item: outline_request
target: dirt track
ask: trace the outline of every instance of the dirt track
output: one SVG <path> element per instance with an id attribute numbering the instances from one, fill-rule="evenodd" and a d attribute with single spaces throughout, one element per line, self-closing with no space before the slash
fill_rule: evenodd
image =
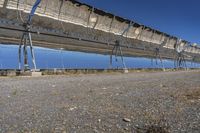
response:
<path id="1" fill-rule="evenodd" d="M 55 132 L 68 133 L 81 132 L 85 133 L 94 132 L 98 133 L 105 132 L 146 132 L 150 131 L 199 133 L 200 131 L 200 71 L 177 72 L 156 72 L 152 73 L 144 72 L 140 73 L 118 74 L 79 75 L 63 76 L 48 76 L 35 78 L 31 77 L 5 78 L 0 78 L 0 132 L 42 132 L 46 133 Z"/>

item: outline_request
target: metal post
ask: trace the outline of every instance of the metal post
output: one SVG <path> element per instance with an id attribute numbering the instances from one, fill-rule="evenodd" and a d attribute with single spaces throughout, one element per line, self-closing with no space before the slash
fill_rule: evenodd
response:
<path id="1" fill-rule="evenodd" d="M 110 58 L 110 66 L 108 67 L 112 68 L 112 59 L 113 53 L 115 49 L 115 46 L 114 46 L 111 53 Z"/>
<path id="2" fill-rule="evenodd" d="M 32 58 L 32 62 L 34 66 L 34 70 L 38 69 L 36 68 L 35 55 L 32 42 L 31 33 L 29 32 L 28 34 L 30 46 L 30 49 Z"/>
<path id="3" fill-rule="evenodd" d="M 28 62 L 28 58 L 27 45 L 27 34 L 23 37 L 25 37 L 24 40 L 24 45 L 23 49 L 24 57 L 24 69 L 25 71 L 28 70 L 29 67 Z"/>
<path id="4" fill-rule="evenodd" d="M 115 19 L 115 16 L 113 16 L 113 17 L 110 24 L 108 34 L 109 32 L 108 41 L 108 45 L 110 45 L 111 41 L 111 39 L 114 37 L 111 37 L 111 30 L 113 23 Z"/>
<path id="5" fill-rule="evenodd" d="M 123 58 L 123 53 L 121 47 L 119 47 L 121 56 L 121 58 L 123 65 L 124 70 L 128 69 L 127 68 Z"/>
<path id="6" fill-rule="evenodd" d="M 5 0 L 3 6 L 4 10 L 6 8 L 9 0 Z"/>
<path id="7" fill-rule="evenodd" d="M 62 69 L 64 70 L 65 67 L 64 67 L 63 54 L 63 48 L 60 48 L 61 57 L 61 61 Z"/>
<path id="8" fill-rule="evenodd" d="M 21 67 L 21 51 L 23 43 L 24 33 L 23 33 L 20 44 L 19 44 L 18 57 L 18 61 L 19 63 L 18 62 L 19 68 L 20 71 Z"/>
<path id="9" fill-rule="evenodd" d="M 137 39 L 141 39 L 141 37 L 145 28 L 145 26 L 142 26 L 142 28 L 140 32 L 136 38 Z"/>

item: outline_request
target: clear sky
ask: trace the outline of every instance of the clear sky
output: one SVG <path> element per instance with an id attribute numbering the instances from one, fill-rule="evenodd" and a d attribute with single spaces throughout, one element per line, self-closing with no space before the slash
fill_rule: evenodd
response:
<path id="1" fill-rule="evenodd" d="M 149 26 L 153 28 L 181 38 L 191 42 L 195 42 L 199 44 L 200 44 L 200 0 L 78 0 L 81 2 L 86 3 L 93 6 L 103 10 L 107 11 L 116 15 L 130 19 L 135 21 L 136 22 Z"/>

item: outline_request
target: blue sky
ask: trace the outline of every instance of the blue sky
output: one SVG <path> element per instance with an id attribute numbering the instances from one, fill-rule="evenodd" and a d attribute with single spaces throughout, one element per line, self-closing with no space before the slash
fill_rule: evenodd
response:
<path id="1" fill-rule="evenodd" d="M 81 2 L 86 3 L 93 6 L 103 10 L 107 11 L 116 15 L 124 17 L 129 19 L 134 20 L 139 23 L 149 26 L 153 28 L 181 38 L 191 42 L 195 42 L 199 44 L 200 44 L 200 0 L 78 0 Z"/>

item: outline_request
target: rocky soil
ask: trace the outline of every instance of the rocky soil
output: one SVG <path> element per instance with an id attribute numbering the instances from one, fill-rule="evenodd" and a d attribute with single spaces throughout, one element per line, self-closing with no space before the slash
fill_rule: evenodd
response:
<path id="1" fill-rule="evenodd" d="M 33 77 L 24 77 L 0 78 L 0 133 L 21 133 L 25 132 L 29 133 L 49 133 L 53 132 L 58 133 L 102 133 L 106 132 L 119 133 L 172 133 L 180 132 L 187 133 L 200 133 L 200 71 L 195 70 L 193 71 L 163 72 L 146 72 L 123 74 L 99 74 L 77 75 L 55 76 Z"/>

